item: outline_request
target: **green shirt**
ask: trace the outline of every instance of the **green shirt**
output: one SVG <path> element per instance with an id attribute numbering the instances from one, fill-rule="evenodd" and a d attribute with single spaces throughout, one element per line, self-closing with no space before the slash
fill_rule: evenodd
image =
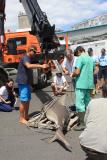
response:
<path id="1" fill-rule="evenodd" d="M 80 69 L 80 73 L 76 78 L 76 88 L 81 89 L 93 89 L 94 87 L 93 73 L 94 67 L 94 63 L 91 57 L 86 54 L 87 53 L 82 53 L 78 58 L 76 64 L 76 68 L 79 68 Z"/>

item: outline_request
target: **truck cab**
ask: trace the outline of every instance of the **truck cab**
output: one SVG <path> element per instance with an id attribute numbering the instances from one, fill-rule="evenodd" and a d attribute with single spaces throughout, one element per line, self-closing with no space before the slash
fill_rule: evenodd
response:
<path id="1" fill-rule="evenodd" d="M 4 50 L 2 57 L 3 55 L 3 63 L 18 63 L 23 56 L 27 51 L 28 47 L 31 45 L 35 45 L 35 46 L 37 49 L 37 54 L 41 54 L 40 44 L 36 36 L 31 35 L 28 31 L 24 32 L 18 32 L 6 33 L 5 36 L 6 42 L 5 40 L 6 44 L 6 47 L 5 52 Z"/>
<path id="2" fill-rule="evenodd" d="M 24 31 L 22 32 L 9 32 L 5 34 L 5 47 L 3 47 L 2 57 L 1 62 L 2 60 L 3 67 L 6 72 L 8 76 L 9 77 L 13 79 L 15 81 L 17 73 L 17 68 L 21 58 L 25 55 L 27 51 L 29 46 L 32 45 L 33 45 L 37 48 L 37 52 L 35 56 L 34 57 L 34 63 L 40 63 L 40 60 L 42 64 L 45 63 L 44 59 L 42 59 L 42 54 L 39 41 L 37 37 L 37 36 L 32 35 L 28 32 L 30 31 Z M 39 69 L 33 69 L 33 85 L 37 85 L 41 86 L 47 83 L 47 80 L 51 74 L 51 72 L 50 68 L 45 69 L 47 70 Z M 15 84 L 16 89 L 17 88 L 17 84 Z M 5 77 L 3 78 L 4 80 L 6 76 L 4 75 Z M 2 74 L 3 76 L 3 72 Z"/>

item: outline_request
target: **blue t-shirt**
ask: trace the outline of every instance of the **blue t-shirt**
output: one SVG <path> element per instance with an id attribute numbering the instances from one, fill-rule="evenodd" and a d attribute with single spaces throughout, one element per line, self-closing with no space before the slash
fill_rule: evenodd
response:
<path id="1" fill-rule="evenodd" d="M 31 58 L 30 57 L 26 55 L 26 56 L 23 57 L 19 63 L 17 76 L 16 81 L 18 84 L 32 84 L 33 82 L 33 70 L 26 67 L 25 64 L 27 62 L 31 63 Z"/>
<path id="2" fill-rule="evenodd" d="M 98 62 L 100 66 L 107 66 L 107 55 L 101 55 L 99 56 L 98 57 L 97 62 Z"/>

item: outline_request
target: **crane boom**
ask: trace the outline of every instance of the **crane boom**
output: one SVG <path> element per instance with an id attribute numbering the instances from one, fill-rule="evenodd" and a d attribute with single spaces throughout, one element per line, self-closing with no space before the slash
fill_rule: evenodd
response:
<path id="1" fill-rule="evenodd" d="M 48 61 L 50 59 L 49 55 L 56 55 L 56 49 L 59 45 L 59 42 L 57 37 L 55 33 L 55 25 L 51 26 L 45 13 L 43 12 L 42 11 L 37 1 L 38 0 L 16 0 L 22 3 L 30 23 L 31 29 L 30 33 L 33 35 L 29 35 L 29 32 L 25 34 L 20 36 L 15 33 L 13 33 L 4 34 L 4 26 L 5 14 L 5 10 L 6 0 L 0 0 L 0 82 L 1 80 L 3 84 L 7 81 L 8 77 L 15 79 L 15 77 L 17 73 L 17 69 L 18 63 L 23 56 L 27 51 L 28 47 L 28 45 L 31 45 L 32 43 L 36 45 L 37 49 L 40 49 L 40 55 L 39 57 L 41 61 L 41 63 L 47 63 L 47 59 Z M 48 70 L 43 70 L 39 71 L 39 70 L 36 72 L 37 74 L 34 73 L 34 84 L 36 84 L 41 81 L 42 84 L 47 81 L 47 77 L 50 77 L 51 69 L 51 68 L 46 69 Z M 35 53 L 35 57 L 33 58 L 35 61 L 36 64 L 37 55 Z M 32 39 L 30 42 L 30 38 L 28 37 L 32 37 Z M 37 39 L 37 43 L 35 43 L 36 39 Z M 51 53 L 49 54 L 47 56 L 47 53 Z M 35 39 L 33 42 L 33 38 Z M 28 41 L 29 38 L 29 43 Z M 50 54 L 53 53 L 55 54 Z"/>
<path id="2" fill-rule="evenodd" d="M 57 48 L 57 47 L 59 44 L 59 42 L 55 34 L 55 25 L 51 26 L 49 22 L 45 13 L 43 12 L 42 11 L 37 1 L 38 0 L 19 0 L 22 4 L 28 17 L 31 27 L 31 34 L 36 35 L 37 37 L 37 34 L 40 40 L 41 46 L 41 47 L 43 50 L 48 51 L 52 49 Z M 3 38 L 4 36 L 4 27 L 5 11 L 5 6 L 6 0 L 0 0 L 0 44 L 3 44 L 4 42 Z"/>
<path id="3" fill-rule="evenodd" d="M 46 15 L 41 9 L 37 1 L 38 0 L 18 0 L 22 3 L 28 17 L 31 27 L 31 34 L 36 35 L 38 35 L 41 43 L 42 45 L 42 49 L 46 49 L 44 50 L 48 51 L 54 48 L 58 48 L 57 47 L 59 44 L 59 42 L 55 34 L 55 25 L 51 26 L 48 20 Z"/>
<path id="4" fill-rule="evenodd" d="M 4 26 L 5 12 L 5 0 L 0 0 L 0 45 L 4 43 Z"/>

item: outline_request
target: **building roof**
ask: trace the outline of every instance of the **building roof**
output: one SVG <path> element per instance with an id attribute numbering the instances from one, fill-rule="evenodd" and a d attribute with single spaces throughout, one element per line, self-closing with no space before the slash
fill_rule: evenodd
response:
<path id="1" fill-rule="evenodd" d="M 72 44 L 80 42 L 80 43 L 89 41 L 93 41 L 97 39 L 98 40 L 104 39 L 107 38 L 107 24 L 105 24 L 103 25 L 90 27 L 78 29 L 79 30 L 68 30 L 70 31 L 55 33 L 59 36 L 60 35 L 64 35 L 68 34 L 69 39 L 71 43 Z"/>

